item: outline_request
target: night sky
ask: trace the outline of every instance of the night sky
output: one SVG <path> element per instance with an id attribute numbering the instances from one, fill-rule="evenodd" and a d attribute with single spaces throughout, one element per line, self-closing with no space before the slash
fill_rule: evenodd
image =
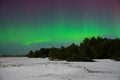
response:
<path id="1" fill-rule="evenodd" d="M 0 54 L 26 54 L 30 50 L 34 50 L 39 49 L 42 47 L 51 47 L 55 46 L 56 47 L 60 47 L 61 45 L 65 46 L 69 45 L 74 42 L 74 43 L 78 44 L 79 43 L 86 37 L 98 36 L 112 38 L 116 38 L 116 37 L 120 38 L 120 0 L 0 0 Z"/>

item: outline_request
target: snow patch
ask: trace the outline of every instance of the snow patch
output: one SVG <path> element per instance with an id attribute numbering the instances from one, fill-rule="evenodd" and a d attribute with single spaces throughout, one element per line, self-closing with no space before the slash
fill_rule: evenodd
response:
<path id="1" fill-rule="evenodd" d="M 95 60 L 98 62 L 75 62 L 57 61 L 49 61 L 46 57 L 45 59 L 37 58 L 19 58 L 15 57 L 17 58 L 0 58 L 0 80 L 120 80 L 120 71 L 119 66 L 120 68 L 120 62 L 118 61 L 113 61 L 108 59 L 104 60 Z"/>

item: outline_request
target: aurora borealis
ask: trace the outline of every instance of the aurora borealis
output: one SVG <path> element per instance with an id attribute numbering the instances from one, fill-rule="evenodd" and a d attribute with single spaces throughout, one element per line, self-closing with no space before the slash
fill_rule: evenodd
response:
<path id="1" fill-rule="evenodd" d="M 0 54 L 26 54 L 29 50 L 38 49 L 41 47 L 50 47 L 55 46 L 68 45 L 74 42 L 75 43 L 79 43 L 86 37 L 90 37 L 95 36 L 95 37 L 99 36 L 103 37 L 116 38 L 116 37 L 120 38 L 120 0 L 0 0 Z"/>

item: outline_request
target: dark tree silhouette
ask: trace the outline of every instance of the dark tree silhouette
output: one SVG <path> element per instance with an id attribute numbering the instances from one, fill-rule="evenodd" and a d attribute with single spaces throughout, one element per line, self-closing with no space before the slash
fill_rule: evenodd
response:
<path id="1" fill-rule="evenodd" d="M 34 54 L 32 50 L 28 53 L 27 57 L 28 56 L 30 58 L 34 57 Z"/>
<path id="2" fill-rule="evenodd" d="M 60 60 L 75 61 L 93 61 L 93 59 L 105 59 L 107 58 L 116 60 L 120 60 L 120 40 L 119 38 L 113 39 L 104 38 L 98 37 L 97 38 L 94 37 L 90 38 L 85 38 L 81 44 L 79 46 L 73 43 L 70 46 L 66 47 L 62 46 L 61 48 L 54 48 L 56 47 L 50 48 L 42 48 L 39 50 L 34 51 L 36 52 L 30 51 L 27 56 L 30 58 L 34 57 L 36 58 L 40 57 L 42 58 L 49 57 L 49 59 L 53 60 L 57 59 L 55 60 Z"/>

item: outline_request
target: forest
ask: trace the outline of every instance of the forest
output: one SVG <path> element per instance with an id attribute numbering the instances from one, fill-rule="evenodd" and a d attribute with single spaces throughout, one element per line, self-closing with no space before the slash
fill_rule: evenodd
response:
<path id="1" fill-rule="evenodd" d="M 120 61 L 120 40 L 119 38 L 113 39 L 98 37 L 93 37 L 89 38 L 85 38 L 79 45 L 77 45 L 73 43 L 69 46 L 67 47 L 61 46 L 61 48 L 51 47 L 53 48 L 41 48 L 40 50 L 36 50 L 36 51 L 31 50 L 27 55 L 29 58 L 44 58 L 48 57 L 51 60 L 59 60 L 74 61 L 85 61 L 90 62 L 95 60 L 92 59 L 112 59 L 118 61 Z"/>

